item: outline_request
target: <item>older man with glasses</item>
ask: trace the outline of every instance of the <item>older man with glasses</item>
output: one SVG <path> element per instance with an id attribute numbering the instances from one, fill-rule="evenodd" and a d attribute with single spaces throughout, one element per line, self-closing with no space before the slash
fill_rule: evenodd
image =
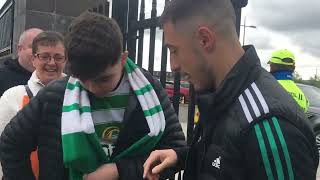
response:
<path id="1" fill-rule="evenodd" d="M 27 104 L 31 98 L 37 94 L 40 89 L 47 85 L 51 81 L 59 78 L 64 76 L 63 71 L 66 61 L 65 54 L 65 50 L 63 36 L 56 32 L 48 31 L 44 31 L 35 37 L 32 43 L 32 52 L 33 56 L 32 63 L 35 69 L 30 78 L 27 85 L 21 85 L 13 87 L 4 92 L 0 100 L 0 134 L 9 122 L 17 113 L 21 108 Z M 31 157 L 33 173 L 37 179 L 39 171 L 37 160 L 38 161 L 36 153 L 35 152 Z"/>

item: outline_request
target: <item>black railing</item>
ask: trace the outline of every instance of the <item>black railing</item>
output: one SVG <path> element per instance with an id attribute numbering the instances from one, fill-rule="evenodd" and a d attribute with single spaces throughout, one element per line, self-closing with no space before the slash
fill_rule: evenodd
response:
<path id="1" fill-rule="evenodd" d="M 142 27 L 136 27 L 138 30 L 138 49 L 137 64 L 142 67 L 143 51 L 144 32 L 144 28 Z M 139 17 L 140 22 L 144 20 L 145 18 L 145 0 L 141 0 L 140 13 L 140 19 Z M 137 22 L 136 24 L 138 24 Z"/>
<path id="2" fill-rule="evenodd" d="M 94 12 L 105 15 L 105 16 L 109 17 L 109 14 L 110 2 L 106 0 L 105 0 L 103 1 L 102 1 L 96 4 L 92 7 L 88 9 L 89 11 Z"/>
<path id="3" fill-rule="evenodd" d="M 149 64 L 148 68 L 149 72 L 153 74 L 154 68 L 154 64 L 155 48 L 156 32 L 156 26 L 152 26 L 151 28 L 150 26 L 150 39 L 149 60 Z M 157 14 L 157 0 L 152 0 L 152 7 L 151 16 L 151 20 L 154 20 L 156 18 Z"/>

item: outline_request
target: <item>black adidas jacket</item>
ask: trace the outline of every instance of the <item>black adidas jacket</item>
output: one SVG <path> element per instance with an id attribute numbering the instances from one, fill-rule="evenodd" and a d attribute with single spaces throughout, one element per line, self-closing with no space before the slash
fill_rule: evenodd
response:
<path id="1" fill-rule="evenodd" d="M 253 46 L 245 47 L 246 51 L 244 55 L 227 76 L 215 93 L 209 93 L 199 94 L 200 121 L 195 130 L 195 136 L 192 144 L 189 149 L 176 149 L 180 165 L 184 165 L 182 161 L 186 159 L 185 165 L 184 180 L 274 180 L 278 179 L 291 180 L 315 180 L 318 163 L 318 156 L 317 149 L 315 145 L 315 139 L 307 118 L 292 98 L 278 83 L 270 74 L 261 67 L 259 59 Z"/>
<path id="2" fill-rule="evenodd" d="M 20 85 L 25 85 L 30 78 L 32 74 L 32 72 L 30 72 L 23 68 L 19 63 L 17 59 L 6 59 L 3 63 L 0 68 L 0 96 L 8 89 L 15 86 Z"/>
<path id="3" fill-rule="evenodd" d="M 39 177 L 40 180 L 68 180 L 68 170 L 64 167 L 61 140 L 61 123 L 62 107 L 65 88 L 68 79 L 67 77 L 60 80 L 54 81 L 44 88 L 12 119 L 3 132 L 0 139 L 0 155 L 1 163 L 5 180 L 35 180 L 31 170 L 31 164 L 29 158 L 30 153 L 38 147 L 38 152 L 40 172 Z M 136 96 L 131 95 L 124 116 L 123 125 L 116 143 L 114 151 L 112 156 L 115 156 L 129 147 L 148 133 L 149 129 L 143 112 Z M 160 101 L 166 120 L 166 127 L 160 141 L 155 149 L 164 149 L 181 147 L 185 147 L 185 140 L 184 135 L 176 114 L 166 93 L 159 81 L 153 78 L 149 72 L 142 71 L 152 85 Z M 140 156 L 123 158 L 116 161 L 119 174 L 119 180 L 142 180 L 143 168 L 143 164 L 149 155 L 149 151 L 145 154 Z M 163 178 L 173 175 L 174 170 L 163 173 Z"/>

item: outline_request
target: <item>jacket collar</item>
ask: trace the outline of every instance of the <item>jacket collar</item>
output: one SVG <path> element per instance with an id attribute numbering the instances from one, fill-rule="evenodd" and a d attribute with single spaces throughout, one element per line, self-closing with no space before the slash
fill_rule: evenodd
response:
<path id="1" fill-rule="evenodd" d="M 201 112 L 201 109 L 208 112 L 212 112 L 213 109 L 215 113 L 222 113 L 230 107 L 241 93 L 253 82 L 256 80 L 261 70 L 261 66 L 259 58 L 254 47 L 252 46 L 244 46 L 245 53 L 235 65 L 228 74 L 216 91 L 207 92 L 198 94 L 198 103 Z"/>
<path id="2" fill-rule="evenodd" d="M 278 72 L 273 72 L 272 75 L 276 78 L 274 79 L 281 80 L 293 80 L 293 78 L 292 71 L 276 71 Z"/>

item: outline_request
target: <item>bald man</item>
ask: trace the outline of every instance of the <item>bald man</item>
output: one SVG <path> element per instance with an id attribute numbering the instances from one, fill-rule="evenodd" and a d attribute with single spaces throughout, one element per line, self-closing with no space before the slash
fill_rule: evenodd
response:
<path id="1" fill-rule="evenodd" d="M 42 30 L 37 28 L 30 28 L 32 29 L 28 29 L 22 33 L 19 39 L 18 46 L 17 45 L 18 53 L 17 51 L 18 58 L 16 59 L 9 59 L 5 60 L 3 65 L 0 69 L 0 97 L 3 93 L 3 92 L 10 88 L 18 85 L 22 85 L 27 84 L 27 82 L 30 78 L 32 73 L 34 70 L 34 68 L 32 64 L 32 52 L 31 47 L 33 39 L 40 33 L 42 32 Z"/>

